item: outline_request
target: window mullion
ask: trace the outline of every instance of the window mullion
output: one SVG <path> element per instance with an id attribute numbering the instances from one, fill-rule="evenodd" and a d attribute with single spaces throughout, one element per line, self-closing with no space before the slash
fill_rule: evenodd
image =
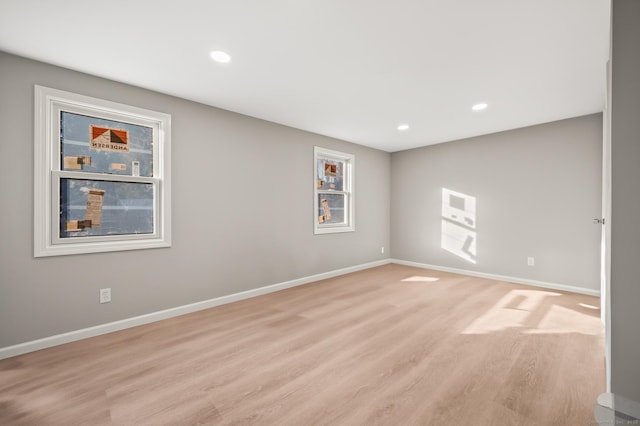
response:
<path id="1" fill-rule="evenodd" d="M 104 174 L 87 172 L 59 171 L 56 170 L 51 172 L 53 176 L 59 179 L 63 178 L 74 179 L 84 179 L 104 181 L 122 182 L 145 183 L 156 183 L 160 181 L 160 179 L 155 177 L 145 177 L 110 174 Z"/>

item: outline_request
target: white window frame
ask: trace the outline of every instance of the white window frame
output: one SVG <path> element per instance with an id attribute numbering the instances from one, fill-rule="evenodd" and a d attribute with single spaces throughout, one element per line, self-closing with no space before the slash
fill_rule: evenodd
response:
<path id="1" fill-rule="evenodd" d="M 316 146 L 314 148 L 314 160 L 313 171 L 314 175 L 313 184 L 314 189 L 313 194 L 313 212 L 314 234 L 323 234 L 349 232 L 355 231 L 355 226 L 354 222 L 355 214 L 354 182 L 355 170 L 355 155 Z M 344 171 L 343 190 L 339 191 L 318 188 L 318 173 L 317 168 L 318 161 L 323 159 L 341 161 L 345 164 Z M 343 194 L 345 197 L 345 211 L 343 223 L 319 223 L 319 205 L 318 201 L 319 195 L 322 194 Z"/>
<path id="2" fill-rule="evenodd" d="M 35 91 L 34 150 L 34 257 L 39 257 L 166 247 L 171 247 L 171 195 L 170 163 L 171 117 L 167 114 L 36 85 Z M 60 181 L 65 178 L 152 184 L 154 193 L 153 212 L 153 233 L 61 238 L 59 221 L 60 209 Z M 145 177 L 63 170 L 60 164 L 60 116 L 63 111 L 145 126 L 153 128 L 153 177 Z"/>

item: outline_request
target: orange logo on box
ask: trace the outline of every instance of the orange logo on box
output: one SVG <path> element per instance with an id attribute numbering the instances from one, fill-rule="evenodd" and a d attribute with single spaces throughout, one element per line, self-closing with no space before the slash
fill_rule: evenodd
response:
<path id="1" fill-rule="evenodd" d="M 129 152 L 129 145 L 128 130 L 117 129 L 100 126 L 90 125 L 90 131 L 91 139 L 90 144 L 90 148 L 98 150 L 103 150 L 121 152 Z"/>
<path id="2" fill-rule="evenodd" d="M 324 168 L 324 170 L 325 176 L 330 177 L 336 177 L 337 175 L 337 165 L 335 164 L 325 163 Z"/>

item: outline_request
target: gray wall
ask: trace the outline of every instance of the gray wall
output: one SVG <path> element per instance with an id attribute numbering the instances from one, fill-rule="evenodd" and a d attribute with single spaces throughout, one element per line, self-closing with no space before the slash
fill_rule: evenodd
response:
<path id="1" fill-rule="evenodd" d="M 153 92 L 10 55 L 0 52 L 0 123 L 2 127 L 0 183 L 0 348 L 10 345 L 341 268 L 384 259 L 379 246 L 390 248 L 392 258 L 598 290 L 599 227 L 591 225 L 591 219 L 600 215 L 601 121 L 600 114 L 390 154 Z M 172 114 L 173 248 L 33 259 L 33 84 L 38 84 Z M 356 233 L 313 236 L 312 228 L 313 145 L 350 152 L 356 155 Z M 477 197 L 477 264 L 472 264 L 440 248 L 442 187 Z M 98 304 L 98 288 L 112 287 L 113 302 L 103 305 Z M 536 258 L 536 267 L 525 266 L 528 255 Z"/>
<path id="2" fill-rule="evenodd" d="M 638 45 L 640 38 L 640 0 L 613 0 L 612 98 L 611 111 L 612 186 L 611 319 L 611 392 L 640 402 L 640 312 L 640 276 L 638 268 L 640 264 L 640 227 L 638 222 L 640 215 L 640 52 Z"/>
<path id="3" fill-rule="evenodd" d="M 392 175 L 392 254 L 392 258 L 446 267 L 599 290 L 600 227 L 592 224 L 592 219 L 601 215 L 602 114 L 596 114 L 556 122 L 395 153 L 391 155 Z M 476 265 L 441 248 L 442 216 L 442 187 L 476 198 Z M 535 258 L 535 267 L 526 266 L 529 255 Z"/>
<path id="4" fill-rule="evenodd" d="M 379 247 L 389 246 L 390 154 L 191 102 L 18 57 L 0 52 L 0 158 L 0 173 L 0 348 L 44 337 L 324 272 L 384 259 Z M 33 259 L 33 84 L 41 85 L 172 114 L 172 248 Z M 356 232 L 313 236 L 313 145 L 356 154 Z M 113 302 L 102 305 L 98 304 L 98 288 L 111 287 Z"/>

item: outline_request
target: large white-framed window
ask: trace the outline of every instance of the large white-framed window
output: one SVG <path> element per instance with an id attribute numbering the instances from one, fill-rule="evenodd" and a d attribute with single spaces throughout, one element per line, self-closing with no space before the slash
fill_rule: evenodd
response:
<path id="1" fill-rule="evenodd" d="M 322 234 L 354 231 L 354 183 L 355 155 L 323 148 L 316 146 L 314 150 L 314 234 Z"/>
<path id="2" fill-rule="evenodd" d="M 170 157 L 171 117 L 167 114 L 59 90 L 35 85 L 34 184 L 34 256 L 38 257 L 165 247 L 171 246 L 170 190 Z"/>

